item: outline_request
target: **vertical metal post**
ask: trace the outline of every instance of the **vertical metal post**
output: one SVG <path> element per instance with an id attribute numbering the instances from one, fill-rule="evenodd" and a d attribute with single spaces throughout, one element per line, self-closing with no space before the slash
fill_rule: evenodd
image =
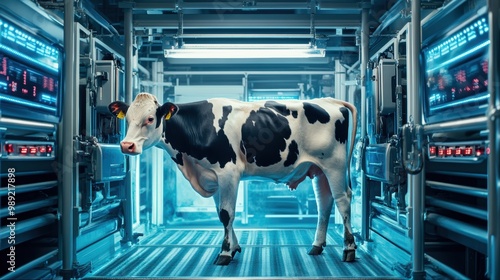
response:
<path id="1" fill-rule="evenodd" d="M 125 102 L 129 104 L 132 102 L 133 94 L 133 41 L 132 18 L 132 8 L 124 8 L 124 15 L 125 49 Z M 125 234 L 123 242 L 133 242 L 133 202 L 132 177 L 130 168 L 132 159 L 128 156 L 128 164 L 129 168 L 125 180 L 125 205 L 124 214 Z"/>
<path id="2" fill-rule="evenodd" d="M 410 22 L 406 25 L 408 25 L 406 37 L 406 42 L 407 64 L 407 86 L 408 92 L 407 105 L 407 123 L 410 117 L 411 109 L 411 102 L 410 104 L 411 96 L 411 91 L 413 88 L 412 71 L 412 67 L 410 66 L 412 62 L 410 60 L 412 56 L 412 43 L 413 39 L 410 35 L 410 31 L 412 27 L 412 23 Z M 407 218 L 406 225 L 408 229 L 408 236 L 413 240 L 413 188 L 411 188 L 412 181 L 408 181 L 408 199 L 407 214 Z"/>
<path id="3" fill-rule="evenodd" d="M 152 224 L 159 226 L 164 224 L 164 160 L 164 151 L 153 152 L 150 166 L 152 173 L 152 220 Z M 163 61 L 157 61 L 152 63 L 152 79 L 156 86 L 154 86 L 153 94 L 157 97 L 159 103 L 163 105 L 163 100 L 164 88 L 163 84 L 164 80 L 164 76 Z"/>
<path id="4" fill-rule="evenodd" d="M 339 59 L 335 59 L 335 98 L 342 100 L 347 100 L 346 88 L 345 84 L 346 76 L 346 70 L 344 66 L 343 67 Z"/>
<path id="5" fill-rule="evenodd" d="M 74 145 L 73 138 L 76 134 L 75 119 L 76 119 L 75 110 L 75 99 L 77 99 L 77 92 L 75 91 L 77 80 L 76 73 L 76 56 L 78 55 L 75 50 L 75 36 L 74 32 L 75 28 L 74 19 L 74 0 L 65 0 L 64 5 L 64 46 L 65 50 L 64 69 L 64 88 L 64 97 L 62 127 L 59 131 L 62 135 L 62 141 L 59 156 L 62 157 L 62 170 L 60 170 L 62 179 L 62 194 L 63 198 L 60 212 L 61 216 L 62 246 L 62 261 L 63 271 L 71 271 L 76 257 L 76 241 L 74 213 L 76 191 L 78 187 L 78 172 L 76 163 L 74 160 Z"/>
<path id="6" fill-rule="evenodd" d="M 248 224 L 249 220 L 249 199 L 248 195 L 249 195 L 248 187 L 248 183 L 249 182 L 245 181 L 241 184 L 243 187 L 243 201 L 242 220 L 242 224 Z M 245 73 L 243 79 L 242 77 L 243 95 L 242 100 L 245 101 L 249 101 L 248 90 L 248 75 L 249 74 Z"/>
<path id="7" fill-rule="evenodd" d="M 422 110 L 420 94 L 420 69 L 419 55 L 421 47 L 421 0 L 412 0 L 411 5 L 411 20 L 410 35 L 411 39 L 410 52 L 410 61 L 409 66 L 411 69 L 411 90 L 408 97 L 408 123 L 413 122 L 416 127 L 422 125 Z M 408 175 L 409 189 L 412 194 L 413 218 L 412 228 L 413 242 L 413 251 L 412 258 L 413 268 L 412 275 L 413 279 L 425 279 L 424 260 L 424 190 L 424 171 L 414 175 Z"/>
<path id="8" fill-rule="evenodd" d="M 488 116 L 489 142 L 490 154 L 488 160 L 488 265 L 488 273 L 489 279 L 500 279 L 500 269 L 498 265 L 500 258 L 500 222 L 497 217 L 500 212 L 500 169 L 498 163 L 500 156 L 500 93 L 500 55 L 498 47 L 500 43 L 499 39 L 500 31 L 500 4 L 498 0 L 488 0 L 488 15 L 490 27 L 489 34 L 490 41 L 489 52 L 489 68 L 488 79 L 490 98 Z"/>
<path id="9" fill-rule="evenodd" d="M 361 73 L 361 108 L 360 125 L 361 129 L 360 136 L 363 142 L 366 137 L 367 131 L 366 106 L 367 104 L 366 100 L 367 96 L 366 92 L 367 82 L 367 69 L 369 57 L 369 32 L 368 18 L 369 14 L 368 8 L 362 8 L 361 35 Z M 366 177 L 363 170 L 360 171 L 361 181 L 362 197 L 361 201 L 362 205 L 361 226 L 361 234 L 363 239 L 368 240 L 369 238 L 369 192 Z"/>

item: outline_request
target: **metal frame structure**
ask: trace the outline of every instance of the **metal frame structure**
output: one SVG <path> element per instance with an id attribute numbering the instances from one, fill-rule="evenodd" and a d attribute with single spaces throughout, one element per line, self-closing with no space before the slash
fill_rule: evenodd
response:
<path id="1" fill-rule="evenodd" d="M 490 44 L 489 83 L 490 98 L 488 114 L 488 122 L 490 150 L 490 155 L 488 159 L 488 264 L 487 271 L 490 279 L 496 279 L 500 278 L 500 269 L 497 264 L 500 259 L 500 222 L 498 219 L 498 213 L 500 213 L 500 172 L 498 160 L 500 157 L 500 51 L 498 47 L 500 44 L 500 2 L 493 0 L 488 0 L 488 14 L 490 25 L 489 38 L 490 36 Z"/>

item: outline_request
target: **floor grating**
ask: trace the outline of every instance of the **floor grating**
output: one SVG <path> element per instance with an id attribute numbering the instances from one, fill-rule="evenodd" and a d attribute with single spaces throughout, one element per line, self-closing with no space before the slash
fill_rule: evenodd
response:
<path id="1" fill-rule="evenodd" d="M 310 256 L 306 254 L 310 248 L 314 235 L 314 229 L 244 230 L 235 231 L 242 250 L 228 266 L 217 266 L 212 264 L 220 251 L 223 234 L 222 230 L 206 229 L 202 230 L 168 229 L 150 236 L 120 255 L 98 268 L 94 268 L 94 272 L 84 278 L 88 280 L 107 279 L 212 279 L 216 278 L 227 279 L 330 279 L 403 279 L 398 273 L 381 265 L 378 261 L 367 252 L 358 248 L 356 261 L 349 263 L 341 262 L 342 250 L 342 237 L 332 230 L 328 232 L 327 245 L 321 256 Z"/>

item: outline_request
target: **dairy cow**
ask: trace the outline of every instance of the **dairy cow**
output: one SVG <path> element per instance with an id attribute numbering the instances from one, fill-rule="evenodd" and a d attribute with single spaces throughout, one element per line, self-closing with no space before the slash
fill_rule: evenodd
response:
<path id="1" fill-rule="evenodd" d="M 216 98 L 187 104 L 159 103 L 153 95 L 141 92 L 130 106 L 120 101 L 109 104 L 109 111 L 119 118 L 126 118 L 128 125 L 127 133 L 120 146 L 124 154 L 136 155 L 153 146 L 166 150 L 195 191 L 204 197 L 214 197 L 220 221 L 224 227 L 224 238 L 221 251 L 214 264 L 227 265 L 241 249 L 233 229 L 238 182 L 243 179 L 262 180 L 285 183 L 293 190 L 307 176 L 313 178 L 313 185 L 319 213 L 316 231 L 310 255 L 321 254 L 325 245 L 328 223 L 334 201 L 343 219 L 344 229 L 344 246 L 343 261 L 354 261 L 356 245 L 352 232 L 350 218 L 351 189 L 348 184 L 348 165 L 352 152 L 356 128 L 356 109 L 350 103 L 330 98 L 326 98 L 303 101 L 276 101 L 246 102 Z M 349 119 L 353 122 L 349 150 Z"/>

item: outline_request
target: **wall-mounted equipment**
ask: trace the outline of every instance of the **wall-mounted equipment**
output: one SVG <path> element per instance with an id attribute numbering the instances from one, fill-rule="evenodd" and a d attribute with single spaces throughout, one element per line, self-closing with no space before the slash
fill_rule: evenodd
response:
<path id="1" fill-rule="evenodd" d="M 396 107 L 396 95 L 397 75 L 396 77 L 397 65 L 396 60 L 392 59 L 381 59 L 377 68 L 376 81 L 375 79 L 376 85 L 375 87 L 376 91 L 376 95 L 378 100 L 377 104 L 379 113 L 382 115 L 386 115 L 394 112 Z"/>
<path id="2" fill-rule="evenodd" d="M 432 142 L 428 144 L 428 153 L 429 160 L 433 161 L 448 162 L 481 162 L 487 159 L 488 155 L 490 154 L 490 150 L 487 141 L 465 141 L 463 142 Z"/>
<path id="3" fill-rule="evenodd" d="M 483 15 L 465 23 L 449 32 L 439 40 L 424 48 L 422 52 L 425 76 L 424 83 L 424 113 L 427 123 L 432 123 L 481 115 L 485 114 L 489 99 L 488 86 L 488 52 L 490 41 L 488 36 L 489 32 L 488 19 Z"/>
<path id="4" fill-rule="evenodd" d="M 120 146 L 115 144 L 104 144 L 98 143 L 96 148 L 94 151 L 94 156 L 93 160 L 95 164 L 93 168 L 95 169 L 94 178 L 95 182 L 108 182 L 112 181 L 123 180 L 126 174 L 125 161 L 125 157 L 121 151 Z"/>
<path id="5" fill-rule="evenodd" d="M 3 148 L 0 152 L 0 158 L 5 159 L 27 160 L 46 159 L 55 159 L 55 154 L 54 149 L 55 145 L 54 142 L 27 141 L 15 140 L 8 140 L 2 142 L 0 138 L 0 143 Z"/>
<path id="6" fill-rule="evenodd" d="M 396 173 L 397 157 L 397 148 L 389 143 L 385 143 L 383 144 L 377 144 L 371 145 L 366 148 L 365 155 L 365 166 L 364 168 L 367 176 L 371 179 L 393 185 L 397 183 Z"/>
<path id="7" fill-rule="evenodd" d="M 117 65 L 116 60 L 102 60 L 95 62 L 96 78 L 99 82 L 98 83 L 99 86 L 96 98 L 96 110 L 101 113 L 108 113 L 109 111 L 108 106 L 110 103 L 120 99 L 124 92 L 124 72 Z"/>
<path id="8" fill-rule="evenodd" d="M 2 105 L 2 114 L 16 118 L 55 123 L 59 122 L 61 115 L 61 101 L 62 61 L 62 49 L 42 37 L 21 28 L 4 18 L 0 17 L 0 101 Z"/>

